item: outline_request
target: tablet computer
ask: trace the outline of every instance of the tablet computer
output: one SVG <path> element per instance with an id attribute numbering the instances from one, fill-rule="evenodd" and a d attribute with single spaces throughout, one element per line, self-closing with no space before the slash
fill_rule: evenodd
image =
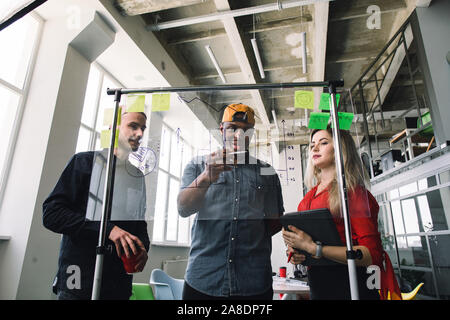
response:
<path id="1" fill-rule="evenodd" d="M 327 208 L 319 209 L 288 213 L 280 217 L 280 221 L 284 229 L 289 231 L 288 226 L 292 225 L 312 236 L 313 241 L 319 241 L 323 243 L 323 245 L 338 246 L 343 246 L 342 242 L 331 214 Z M 322 265 L 341 265 L 341 264 L 325 258 L 317 259 L 312 258 L 310 254 L 304 251 L 297 250 L 306 256 L 306 260 L 302 264 L 307 266 Z"/>

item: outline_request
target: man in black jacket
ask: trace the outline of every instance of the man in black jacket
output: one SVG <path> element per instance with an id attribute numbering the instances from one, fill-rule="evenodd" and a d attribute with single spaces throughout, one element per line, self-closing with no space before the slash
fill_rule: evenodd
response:
<path id="1" fill-rule="evenodd" d="M 43 225 L 52 231 L 63 235 L 61 243 L 57 274 L 53 286 L 54 291 L 60 300 L 91 299 L 96 257 L 96 247 L 98 243 L 105 177 L 107 153 L 107 149 L 100 151 L 79 153 L 74 155 L 65 168 L 54 189 L 43 204 Z M 132 276 L 126 273 L 120 257 L 124 254 L 128 257 L 136 254 L 135 272 L 142 272 L 148 258 L 147 253 L 150 245 L 145 218 L 145 186 L 143 174 L 127 160 L 131 151 L 137 151 L 145 129 L 146 117 L 144 113 L 136 112 L 124 112 L 119 126 L 118 145 L 114 150 L 116 165 L 111 215 L 106 227 L 106 246 L 109 250 L 105 254 L 100 299 L 127 299 L 131 296 Z"/>

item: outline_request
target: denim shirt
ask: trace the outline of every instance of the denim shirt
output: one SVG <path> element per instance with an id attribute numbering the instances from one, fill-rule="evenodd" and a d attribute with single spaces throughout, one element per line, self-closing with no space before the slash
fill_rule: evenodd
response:
<path id="1" fill-rule="evenodd" d="M 281 188 L 278 176 L 272 167 L 258 160 L 251 158 L 255 164 L 232 166 L 232 171 L 222 172 L 218 180 L 209 186 L 202 206 L 198 212 L 185 212 L 182 208 L 178 208 L 179 214 L 184 217 L 196 213 L 192 229 L 192 240 L 189 259 L 185 277 L 185 281 L 194 289 L 208 295 L 221 297 L 230 296 L 245 296 L 261 294 L 272 288 L 271 252 L 272 248 L 270 224 L 278 218 L 284 212 Z M 203 171 L 205 167 L 204 158 L 194 158 L 186 167 L 183 174 L 181 185 L 181 190 L 187 188 Z"/>

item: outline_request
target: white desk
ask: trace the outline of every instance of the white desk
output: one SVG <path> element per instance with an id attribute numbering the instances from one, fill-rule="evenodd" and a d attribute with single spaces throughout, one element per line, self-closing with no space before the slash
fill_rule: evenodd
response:
<path id="1" fill-rule="evenodd" d="M 273 279 L 273 289 L 274 293 L 284 294 L 282 300 L 286 300 L 289 295 L 298 295 L 309 298 L 310 289 L 306 282 L 292 279 L 287 279 L 274 276 Z"/>

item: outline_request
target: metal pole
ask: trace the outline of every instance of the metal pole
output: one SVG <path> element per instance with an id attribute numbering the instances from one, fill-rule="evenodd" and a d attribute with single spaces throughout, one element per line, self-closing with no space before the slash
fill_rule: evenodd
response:
<path id="1" fill-rule="evenodd" d="M 338 188 L 340 194 L 342 214 L 344 219 L 347 254 L 347 259 L 351 296 L 351 300 L 359 300 L 359 294 L 355 258 L 355 252 L 353 248 L 351 232 L 351 225 L 349 217 L 347 193 L 345 181 L 345 175 L 343 158 L 341 150 L 341 144 L 336 98 L 336 85 L 334 82 L 330 82 L 328 89 L 331 97 L 331 108 L 330 108 L 333 127 L 333 133 L 336 169 Z"/>
<path id="2" fill-rule="evenodd" d="M 96 259 L 92 294 L 91 299 L 94 300 L 99 300 L 102 280 L 104 256 L 105 252 L 106 230 L 107 224 L 110 214 L 113 194 L 115 169 L 116 159 L 114 155 L 116 131 L 120 99 L 121 97 L 121 89 L 115 91 L 115 107 L 113 121 L 111 131 L 111 137 L 109 150 L 108 154 L 106 176 L 103 203 L 102 214 L 100 226 L 98 245 L 96 249 L 97 254 Z"/>
<path id="3" fill-rule="evenodd" d="M 303 82 L 281 83 L 268 83 L 246 84 L 214 85 L 216 86 L 200 86 L 178 87 L 159 87 L 137 88 L 117 88 L 113 89 L 109 88 L 107 90 L 107 95 L 114 95 L 117 90 L 121 90 L 121 94 L 139 94 L 161 92 L 181 92 L 204 91 L 213 91 L 236 90 L 253 90 L 276 89 L 303 87 L 327 87 L 330 83 L 327 81 L 322 81 L 318 82 Z"/>

